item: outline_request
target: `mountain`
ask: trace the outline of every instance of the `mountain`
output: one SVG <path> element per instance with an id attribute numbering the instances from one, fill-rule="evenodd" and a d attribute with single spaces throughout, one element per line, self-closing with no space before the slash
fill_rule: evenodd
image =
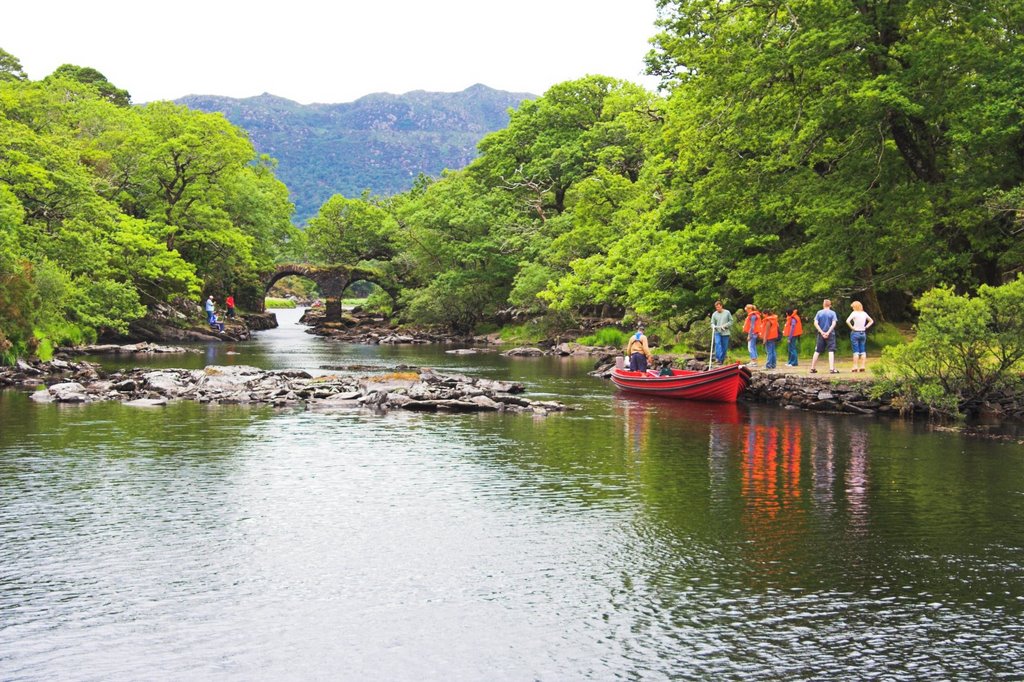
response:
<path id="1" fill-rule="evenodd" d="M 175 101 L 190 108 L 208 112 L 221 112 L 234 124 L 246 130 L 258 152 L 268 154 L 279 161 L 277 175 L 289 188 L 296 206 L 296 221 L 302 223 L 316 213 L 322 203 L 335 193 L 355 198 L 368 188 L 373 194 L 388 195 L 408 190 L 420 173 L 436 176 L 444 169 L 461 169 L 476 157 L 476 144 L 485 134 L 506 127 L 510 110 L 535 95 L 500 91 L 478 84 L 456 93 L 415 91 L 400 95 L 380 93 L 368 95 L 350 103 L 305 105 L 269 94 L 240 99 L 215 96 L 190 95 Z"/>

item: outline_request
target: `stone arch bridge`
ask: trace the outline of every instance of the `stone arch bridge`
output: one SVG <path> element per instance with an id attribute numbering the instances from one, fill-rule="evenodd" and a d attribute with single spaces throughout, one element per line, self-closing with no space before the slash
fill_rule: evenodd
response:
<path id="1" fill-rule="evenodd" d="M 319 287 L 324 297 L 326 320 L 337 322 L 341 321 L 343 294 L 350 285 L 358 281 L 368 281 L 384 289 L 393 299 L 397 300 L 398 287 L 392 280 L 378 269 L 366 267 L 338 265 L 318 265 L 298 263 L 276 265 L 273 271 L 266 273 L 261 277 L 264 287 L 264 296 L 277 281 L 285 277 L 296 275 L 313 280 Z M 260 308 L 265 311 L 265 306 Z"/>

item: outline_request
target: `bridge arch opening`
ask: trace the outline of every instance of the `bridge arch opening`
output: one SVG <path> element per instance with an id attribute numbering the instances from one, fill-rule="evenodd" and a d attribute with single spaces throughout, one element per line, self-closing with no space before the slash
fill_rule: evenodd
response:
<path id="1" fill-rule="evenodd" d="M 369 312 L 381 313 L 387 316 L 391 315 L 397 307 L 396 293 L 393 289 L 382 286 L 371 279 L 355 279 L 347 286 L 343 293 L 343 301 L 346 307 L 357 307 Z"/>
<path id="2" fill-rule="evenodd" d="M 293 300 L 301 302 L 310 302 L 323 297 L 319 285 L 312 279 L 303 275 L 289 275 L 285 274 L 280 276 L 265 289 L 264 296 L 265 300 L 281 299 L 286 300 Z"/>

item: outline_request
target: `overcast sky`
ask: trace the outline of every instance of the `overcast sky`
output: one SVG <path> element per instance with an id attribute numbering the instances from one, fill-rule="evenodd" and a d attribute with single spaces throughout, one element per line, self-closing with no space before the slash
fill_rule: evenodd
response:
<path id="1" fill-rule="evenodd" d="M 603 74 L 655 87 L 655 80 L 643 75 L 643 59 L 655 30 L 656 0 L 519 0 L 499 3 L 486 0 L 400 0 L 243 2 L 231 0 L 177 0 L 169 2 L 106 0 L 22 0 L 5 4 L 0 25 L 0 46 L 20 60 L 31 80 L 41 79 L 65 62 L 98 69 L 115 85 L 129 91 L 135 103 L 200 94 L 246 97 L 267 92 L 301 102 L 347 102 L 372 92 L 404 93 L 413 90 L 456 92 L 478 82 L 502 90 L 541 94 L 553 84 L 591 74 Z"/>

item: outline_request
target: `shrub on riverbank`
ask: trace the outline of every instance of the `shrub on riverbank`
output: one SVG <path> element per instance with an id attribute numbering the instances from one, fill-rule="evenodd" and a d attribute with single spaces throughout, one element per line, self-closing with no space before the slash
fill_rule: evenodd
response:
<path id="1" fill-rule="evenodd" d="M 616 327 L 605 327 L 596 331 L 594 334 L 578 338 L 577 342 L 583 345 L 592 346 L 612 346 L 620 348 L 624 348 L 630 335 L 630 331 L 625 331 Z"/>
<path id="2" fill-rule="evenodd" d="M 1024 298 L 1024 274 L 1014 281 L 1001 286 L 980 286 L 977 296 L 956 295 L 951 288 L 935 288 L 922 295 L 915 304 L 920 314 L 916 337 L 909 343 L 895 345 L 885 349 L 879 368 L 883 380 L 878 390 L 903 397 L 905 404 L 922 403 L 937 411 L 952 414 L 972 413 L 987 401 L 1024 391 L 1024 318 L 1020 314 L 1020 303 Z"/>
<path id="3" fill-rule="evenodd" d="M 296 308 L 296 304 L 294 300 L 289 299 L 271 298 L 265 298 L 265 307 L 268 309 L 292 309 Z"/>

